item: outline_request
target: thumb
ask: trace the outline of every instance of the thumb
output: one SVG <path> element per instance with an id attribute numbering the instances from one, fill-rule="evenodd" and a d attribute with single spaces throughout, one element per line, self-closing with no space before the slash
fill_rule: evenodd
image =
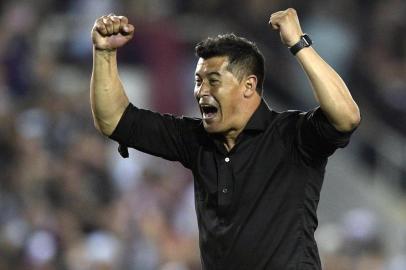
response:
<path id="1" fill-rule="evenodd" d="M 124 25 L 122 29 L 122 34 L 125 35 L 129 35 L 133 34 L 133 33 L 135 29 L 133 25 L 129 24 L 125 25 Z"/>
<path id="2" fill-rule="evenodd" d="M 279 27 L 279 23 L 274 20 L 271 18 L 268 23 L 272 28 L 273 30 L 277 30 L 281 27 Z"/>

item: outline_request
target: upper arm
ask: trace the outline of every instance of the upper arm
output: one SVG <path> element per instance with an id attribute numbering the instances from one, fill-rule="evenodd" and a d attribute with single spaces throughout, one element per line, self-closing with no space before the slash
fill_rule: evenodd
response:
<path id="1" fill-rule="evenodd" d="M 169 115 L 164 115 L 146 110 L 140 109 L 135 107 L 130 103 L 110 138 L 120 143 L 121 147 L 131 147 L 146 153 L 150 154 L 174 161 L 180 161 L 186 167 L 190 168 L 192 161 L 192 149 L 196 144 L 196 137 L 194 133 L 197 128 L 197 124 L 198 120 L 180 118 Z"/>
<path id="2" fill-rule="evenodd" d="M 300 114 L 296 125 L 297 133 L 297 145 L 301 153 L 308 159 L 321 158 L 325 158 L 333 154 L 337 148 L 343 148 L 348 144 L 353 130 L 350 132 L 342 132 L 336 129 L 328 120 L 320 108 L 319 107 L 306 113 Z"/>

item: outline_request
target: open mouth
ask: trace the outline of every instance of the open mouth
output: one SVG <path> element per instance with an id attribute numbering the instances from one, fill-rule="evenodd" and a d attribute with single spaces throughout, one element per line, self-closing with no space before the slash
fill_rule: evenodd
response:
<path id="1" fill-rule="evenodd" d="M 200 106 L 203 118 L 204 119 L 212 119 L 216 116 L 218 112 L 218 108 L 212 105 L 207 104 L 203 104 Z"/>

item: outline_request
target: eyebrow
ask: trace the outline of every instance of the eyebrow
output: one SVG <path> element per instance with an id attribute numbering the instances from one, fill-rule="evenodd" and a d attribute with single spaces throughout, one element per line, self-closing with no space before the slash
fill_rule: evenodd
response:
<path id="1" fill-rule="evenodd" d="M 206 75 L 208 76 L 217 75 L 215 76 L 220 76 L 221 78 L 221 74 L 219 72 L 215 71 L 211 72 L 210 72 Z M 195 74 L 195 75 L 200 77 L 202 76 L 198 73 Z"/>

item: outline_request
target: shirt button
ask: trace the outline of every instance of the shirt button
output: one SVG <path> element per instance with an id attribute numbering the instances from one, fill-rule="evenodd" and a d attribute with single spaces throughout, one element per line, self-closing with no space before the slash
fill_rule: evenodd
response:
<path id="1" fill-rule="evenodd" d="M 222 192 L 225 194 L 228 193 L 228 188 L 223 188 Z"/>
<path id="2" fill-rule="evenodd" d="M 225 162 L 229 162 L 230 160 L 229 156 L 228 158 L 227 156 L 225 159 Z"/>

